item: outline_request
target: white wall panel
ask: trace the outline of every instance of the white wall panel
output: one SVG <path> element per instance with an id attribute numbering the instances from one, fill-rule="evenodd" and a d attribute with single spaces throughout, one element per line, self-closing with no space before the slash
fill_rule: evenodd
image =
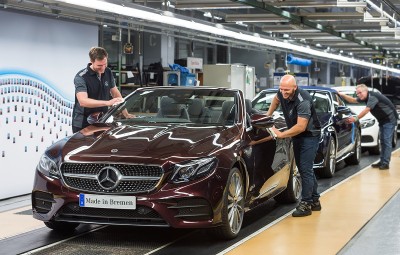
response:
<path id="1" fill-rule="evenodd" d="M 88 53 L 90 47 L 98 45 L 98 30 L 97 26 L 82 24 L 15 13 L 0 11 L 0 63 L 0 176 L 0 199 L 31 193 L 35 168 L 41 155 L 47 147 L 56 141 L 67 136 L 71 135 L 71 117 L 74 98 L 74 87 L 73 80 L 76 73 L 81 69 L 85 67 L 89 60 Z"/>

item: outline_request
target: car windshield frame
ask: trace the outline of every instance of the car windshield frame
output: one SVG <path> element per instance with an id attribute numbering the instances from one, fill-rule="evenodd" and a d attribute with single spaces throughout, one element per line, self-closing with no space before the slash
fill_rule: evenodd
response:
<path id="1" fill-rule="evenodd" d="M 316 111 L 317 114 L 324 114 L 328 113 L 331 114 L 332 112 L 332 103 L 334 103 L 332 99 L 332 92 L 327 90 L 315 89 L 306 89 L 306 90 L 310 95 L 313 101 L 314 107 Z"/>
<path id="2" fill-rule="evenodd" d="M 258 94 L 252 102 L 252 107 L 257 110 L 263 112 L 267 112 L 271 103 L 272 100 L 278 91 L 279 90 L 268 90 L 262 92 Z M 308 92 L 309 92 L 314 104 L 316 99 L 326 100 L 326 104 L 320 111 L 316 106 L 317 114 L 322 113 L 328 113 L 332 112 L 331 103 L 330 91 L 317 89 L 304 89 Z M 275 111 L 280 113 L 282 112 L 280 104 L 277 109 Z"/>
<path id="3" fill-rule="evenodd" d="M 263 91 L 260 93 L 253 99 L 252 104 L 252 108 L 258 111 L 263 112 L 267 112 L 271 104 L 272 100 L 275 96 L 277 92 L 277 90 L 271 90 L 267 91 Z M 282 112 L 281 109 L 280 104 L 277 109 L 274 111 L 278 112 Z"/>
<path id="4" fill-rule="evenodd" d="M 350 96 L 356 99 L 357 99 L 356 91 L 354 90 L 355 91 L 345 90 L 347 91 L 342 91 L 340 92 L 346 95 Z M 347 101 L 346 100 L 346 105 L 349 106 L 359 106 L 357 107 L 364 106 L 359 104 L 360 103 L 354 103 Z"/>
<path id="5" fill-rule="evenodd" d="M 124 98 L 124 102 L 114 106 L 110 107 L 109 111 L 101 118 L 99 122 L 108 123 L 113 123 L 119 125 L 138 125 L 155 124 L 166 125 L 171 124 L 188 125 L 211 126 L 228 126 L 233 125 L 238 122 L 239 102 L 239 91 L 230 89 L 204 88 L 193 87 L 195 88 L 183 88 L 177 87 L 173 89 L 169 88 L 152 87 L 154 88 L 148 88 L 138 89 Z M 135 116 L 132 118 L 124 118 L 124 112 L 125 110 L 130 114 Z"/>

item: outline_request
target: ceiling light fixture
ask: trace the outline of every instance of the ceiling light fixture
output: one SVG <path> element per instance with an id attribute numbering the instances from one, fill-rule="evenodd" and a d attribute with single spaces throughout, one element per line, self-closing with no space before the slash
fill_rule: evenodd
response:
<path id="1" fill-rule="evenodd" d="M 394 28 L 386 26 L 381 26 L 381 32 L 393 32 L 400 31 L 400 29 L 397 27 L 392 27 Z"/>
<path id="2" fill-rule="evenodd" d="M 216 16 L 214 14 L 214 16 L 210 13 L 212 12 L 205 12 L 203 15 L 203 16 L 208 18 L 212 18 L 216 20 L 222 20 L 222 17 Z"/>
<path id="3" fill-rule="evenodd" d="M 389 20 L 386 16 L 385 18 L 382 14 L 380 17 L 375 17 L 367 11 L 366 12 L 365 10 L 364 15 L 363 21 L 366 22 L 378 22 L 383 24 L 387 24 L 389 21 Z"/>
<path id="4" fill-rule="evenodd" d="M 212 16 L 211 12 L 206 12 L 202 15 L 205 17 L 212 18 Z"/>
<path id="5" fill-rule="evenodd" d="M 366 3 L 363 1 L 353 1 L 349 2 L 348 0 L 337 0 L 337 7 L 366 7 L 367 3 Z"/>
<path id="6" fill-rule="evenodd" d="M 238 22 L 235 22 L 235 24 L 245 27 L 248 27 L 248 25 L 240 21 L 236 21 Z"/>
<path id="7" fill-rule="evenodd" d="M 181 3 L 180 0 L 178 4 L 177 2 L 175 8 L 181 10 L 199 10 L 228 9 L 251 9 L 255 7 L 253 7 L 231 2 L 225 2 L 215 3 L 211 2 L 191 3 Z"/>
<path id="8" fill-rule="evenodd" d="M 154 22 L 158 22 L 167 25 L 171 25 L 188 29 L 219 35 L 237 40 L 251 42 L 276 48 L 286 50 L 290 50 L 320 58 L 328 59 L 371 68 L 389 71 L 395 73 L 400 73 L 400 70 L 379 65 L 351 58 L 328 53 L 279 41 L 272 40 L 232 31 L 201 23 L 153 13 L 148 11 L 145 11 L 134 8 L 97 0 L 87 0 L 83 1 L 79 0 L 54 0 L 57 2 L 61 2 L 78 6 L 90 8 L 118 14 Z"/>

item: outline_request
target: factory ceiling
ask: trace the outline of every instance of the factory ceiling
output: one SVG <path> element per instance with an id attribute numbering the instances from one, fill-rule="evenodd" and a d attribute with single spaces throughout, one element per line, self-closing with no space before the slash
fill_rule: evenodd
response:
<path id="1" fill-rule="evenodd" d="M 211 25 L 247 35 L 252 35 L 274 41 L 307 47 L 318 51 L 331 53 L 369 62 L 376 58 L 385 58 L 389 64 L 397 63 L 400 52 L 400 0 L 259 0 L 124 0 L 109 0 L 104 2 L 151 12 L 155 15 L 171 16 L 185 20 L 198 22 L 202 24 Z M 205 42 L 226 44 L 233 47 L 238 46 L 259 49 L 272 49 L 283 50 L 273 46 L 269 47 L 265 45 L 238 40 L 185 27 L 166 24 L 149 19 L 134 17 L 109 10 L 78 6 L 71 1 L 43 0 L 0 0 L 0 7 L 13 11 L 21 11 L 58 18 L 131 29 L 156 30 L 171 35 L 184 37 Z M 94 2 L 88 0 L 80 2 Z"/>

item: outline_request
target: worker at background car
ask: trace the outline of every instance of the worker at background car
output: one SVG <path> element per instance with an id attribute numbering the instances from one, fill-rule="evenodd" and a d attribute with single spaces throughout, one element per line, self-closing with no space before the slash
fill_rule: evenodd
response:
<path id="1" fill-rule="evenodd" d="M 295 159 L 302 181 L 302 197 L 301 201 L 292 215 L 294 217 L 301 217 L 311 215 L 313 211 L 321 211 L 321 205 L 319 199 L 320 196 L 317 190 L 318 185 L 313 168 L 313 165 L 319 144 L 320 134 L 321 136 L 320 124 L 313 105 L 311 97 L 308 92 L 298 88 L 295 78 L 291 75 L 286 75 L 281 78 L 279 90 L 273 99 L 267 114 L 270 117 L 280 104 L 288 129 L 282 132 L 272 126 L 272 131 L 275 133 L 277 138 L 283 138 L 292 137 Z"/>
<path id="2" fill-rule="evenodd" d="M 89 52 L 90 63 L 88 63 L 87 67 L 79 71 L 74 78 L 75 90 L 75 102 L 72 119 L 72 129 L 74 133 L 88 126 L 89 124 L 86 118 L 91 114 L 97 112 L 101 112 L 105 113 L 108 109 L 109 106 L 123 102 L 121 94 L 117 88 L 112 72 L 107 66 L 108 53 L 104 48 L 98 47 L 92 47 Z M 126 110 L 126 109 L 122 112 L 125 118 L 131 118 L 135 116 L 130 114 Z M 113 99 L 109 99 L 111 95 Z"/>
<path id="3" fill-rule="evenodd" d="M 365 84 L 361 84 L 356 86 L 356 92 L 357 98 L 352 97 L 343 93 L 338 92 L 339 95 L 345 100 L 351 103 L 366 103 L 366 108 L 362 111 L 355 117 L 350 118 L 349 121 L 352 123 L 365 116 L 369 111 L 377 119 L 379 123 L 380 135 L 381 150 L 380 157 L 380 161 L 371 165 L 372 167 L 377 168 L 381 170 L 385 170 L 389 169 L 389 167 L 391 156 L 393 134 L 397 125 L 398 114 L 394 105 L 387 97 L 379 93 L 374 92 L 368 90 L 368 88 Z"/>

